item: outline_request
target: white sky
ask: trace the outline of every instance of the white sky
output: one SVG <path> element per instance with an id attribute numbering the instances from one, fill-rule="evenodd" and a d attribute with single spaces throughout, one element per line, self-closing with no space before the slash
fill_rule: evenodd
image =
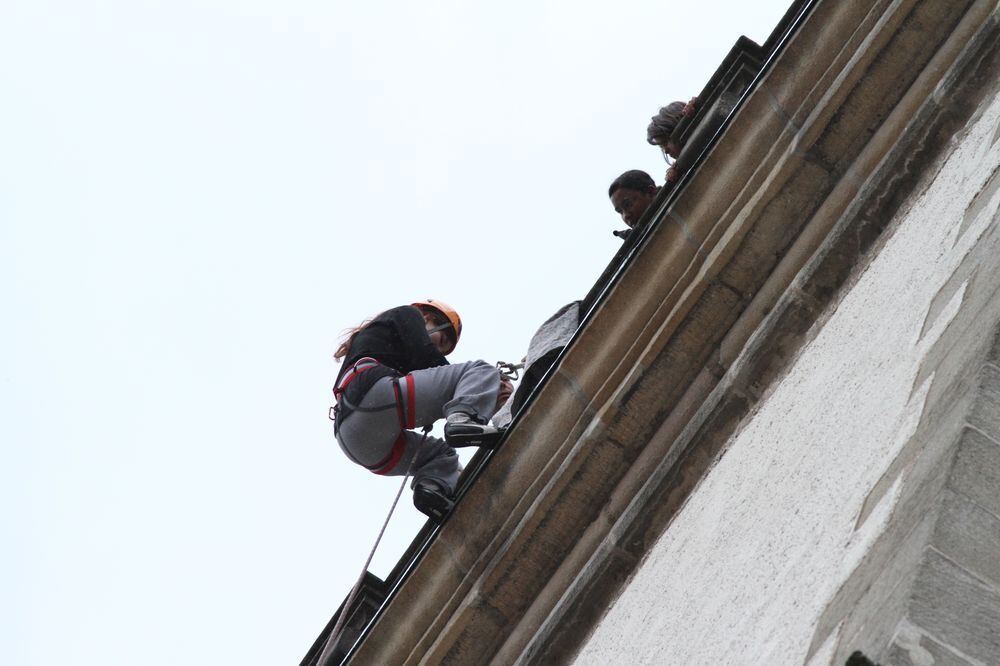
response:
<path id="1" fill-rule="evenodd" d="M 466 333 L 453 359 L 517 360 L 537 325 L 564 303 L 584 296 L 620 244 L 609 232 L 621 226 L 605 197 L 608 183 L 624 169 L 645 168 L 660 182 L 666 165 L 645 139 L 645 125 L 661 104 L 696 95 L 741 33 L 763 42 L 789 1 L 530 3 L 159 0 L 6 0 L 0 10 L 0 326 L 0 431 L 4 460 L 0 491 L 3 525 L 0 643 L 5 664 L 297 664 L 354 582 L 399 482 L 353 467 L 336 447 L 327 414 L 336 367 L 331 357 L 341 330 L 388 307 L 431 296 L 449 301 L 462 312 Z M 407 491 L 374 568 L 386 574 L 422 523 Z"/>

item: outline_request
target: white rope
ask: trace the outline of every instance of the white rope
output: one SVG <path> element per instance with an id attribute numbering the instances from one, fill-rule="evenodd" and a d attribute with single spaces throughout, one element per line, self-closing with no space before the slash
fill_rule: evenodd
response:
<path id="1" fill-rule="evenodd" d="M 339 615 L 338 620 L 325 645 L 317 662 L 317 666 L 325 666 L 326 661 L 331 655 L 336 646 L 347 615 L 364 579 L 365 575 L 392 516 L 409 478 L 418 453 L 430 430 L 430 427 L 424 429 L 423 435 L 419 444 L 414 449 L 406 473 L 379 533 L 358 578 Z"/>

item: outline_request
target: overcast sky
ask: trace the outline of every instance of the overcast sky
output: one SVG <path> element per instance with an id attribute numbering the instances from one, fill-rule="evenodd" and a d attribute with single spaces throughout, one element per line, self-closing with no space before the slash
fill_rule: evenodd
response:
<path id="1" fill-rule="evenodd" d="M 331 356 L 342 330 L 386 308 L 432 296 L 456 305 L 466 325 L 455 359 L 518 360 L 537 326 L 563 304 L 584 296 L 620 244 L 610 231 L 621 227 L 606 197 L 607 184 L 624 169 L 645 168 L 661 183 L 666 164 L 645 139 L 645 126 L 660 105 L 697 94 L 741 33 L 762 43 L 782 15 L 789 1 L 412 3 L 273 0 L 6 0 L 0 10 L 0 325 L 0 418 L 3 536 L 0 638 L 4 664 L 297 664 L 354 582 L 399 483 L 352 466 L 335 444 L 327 414 L 336 367 Z M 422 523 L 407 490 L 373 570 L 385 576 Z"/>

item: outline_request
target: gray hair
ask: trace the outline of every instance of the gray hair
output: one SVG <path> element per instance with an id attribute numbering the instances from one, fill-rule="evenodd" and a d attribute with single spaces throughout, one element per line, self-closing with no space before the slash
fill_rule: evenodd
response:
<path id="1" fill-rule="evenodd" d="M 653 145 L 665 145 L 682 117 L 685 103 L 680 101 L 675 101 L 659 109 L 657 115 L 653 116 L 647 130 L 647 142 Z"/>

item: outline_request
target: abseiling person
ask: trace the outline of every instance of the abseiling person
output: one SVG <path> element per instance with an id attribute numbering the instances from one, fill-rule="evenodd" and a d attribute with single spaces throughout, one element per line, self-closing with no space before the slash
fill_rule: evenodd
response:
<path id="1" fill-rule="evenodd" d="M 348 332 L 333 357 L 344 362 L 335 384 L 335 436 L 342 450 L 354 462 L 379 475 L 399 476 L 411 472 L 413 476 L 414 506 L 439 523 L 451 509 L 459 473 L 458 457 L 453 447 L 495 445 L 501 432 L 486 423 L 510 395 L 511 385 L 493 365 L 481 360 L 449 364 L 445 357 L 453 351 L 460 338 L 463 325 L 457 311 L 441 301 L 431 299 L 413 304 L 392 308 Z M 427 426 L 445 417 L 444 440 L 419 434 L 412 429 Z"/>

